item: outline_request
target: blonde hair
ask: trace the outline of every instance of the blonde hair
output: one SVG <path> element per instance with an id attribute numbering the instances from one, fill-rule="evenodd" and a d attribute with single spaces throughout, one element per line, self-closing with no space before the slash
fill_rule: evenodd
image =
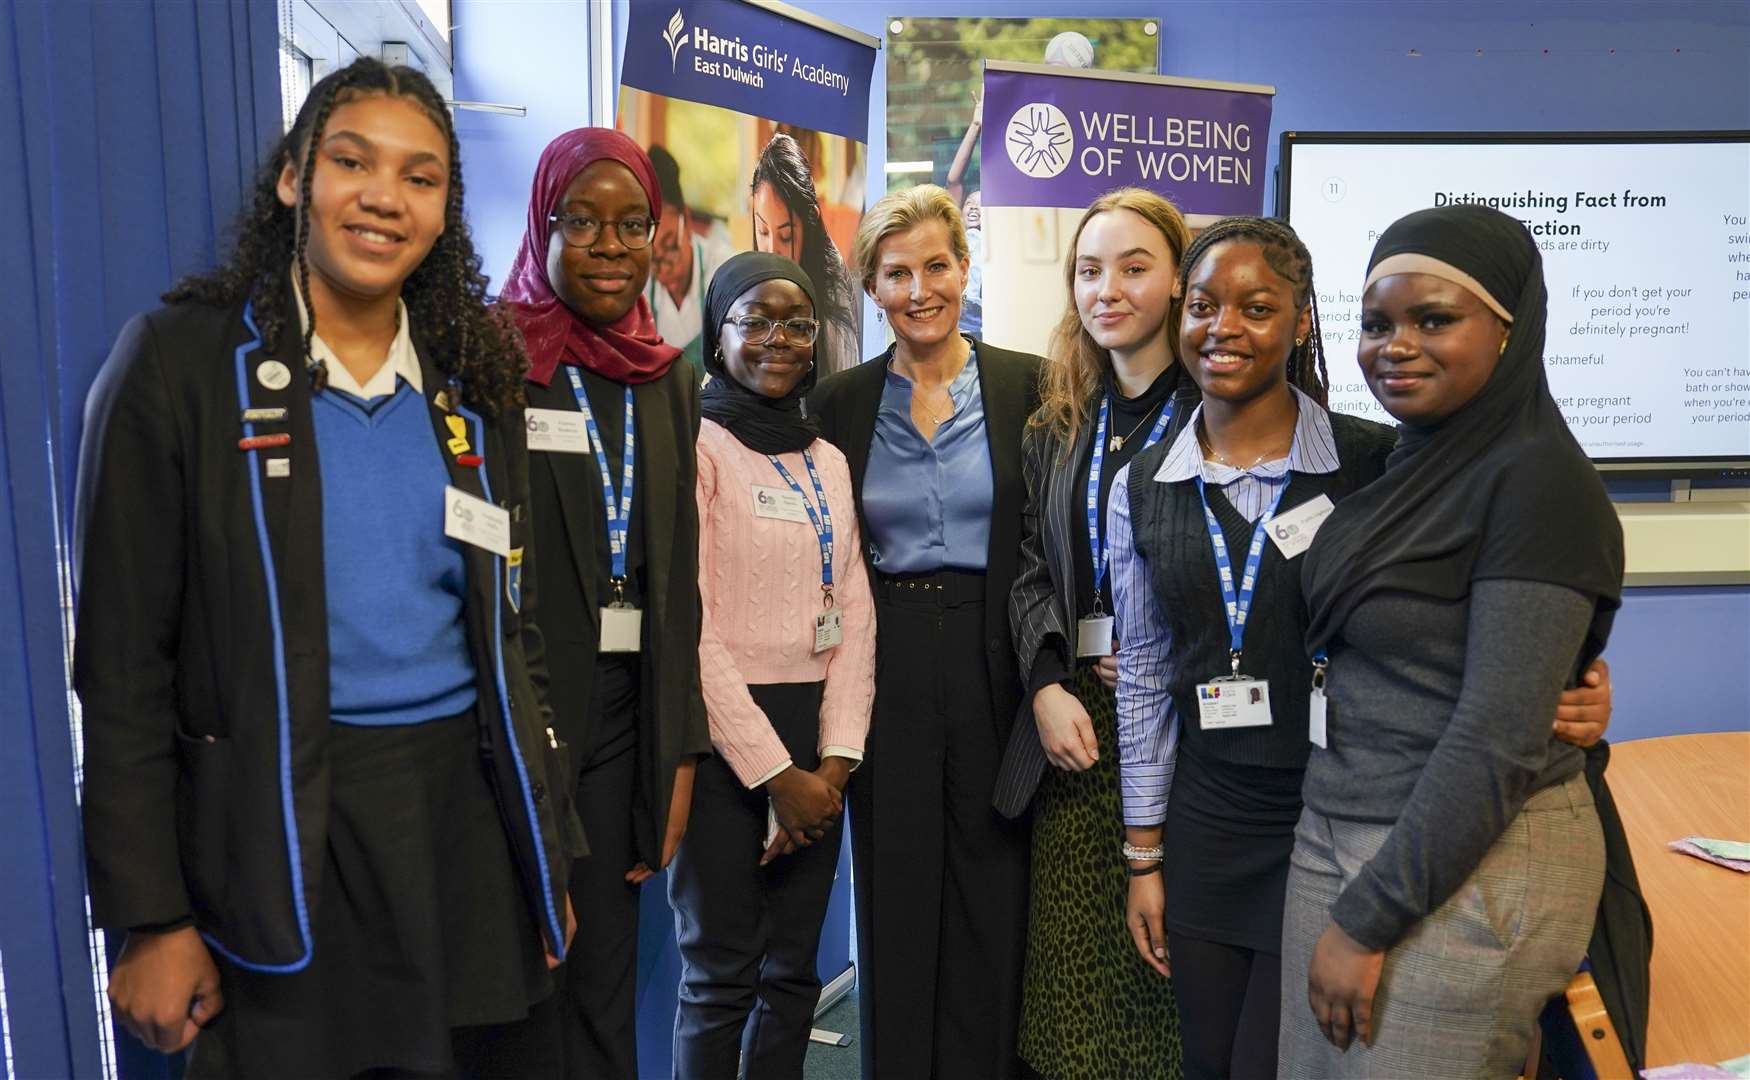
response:
<path id="1" fill-rule="evenodd" d="M 951 195 L 944 188 L 931 184 L 924 184 L 888 193 L 876 202 L 864 215 L 857 231 L 853 246 L 853 268 L 866 291 L 870 288 L 879 264 L 879 249 L 882 242 L 891 236 L 931 221 L 940 221 L 947 227 L 952 250 L 956 258 L 963 261 L 969 257 L 970 250 L 962 217 Z"/>
<path id="2" fill-rule="evenodd" d="M 1043 429 L 1060 439 L 1066 452 L 1075 442 L 1080 428 L 1090 420 L 1090 404 L 1111 367 L 1110 354 L 1093 339 L 1081 321 L 1074 294 L 1077 245 L 1082 232 L 1095 215 L 1124 208 L 1138 214 L 1163 235 L 1177 269 L 1191 241 L 1190 230 L 1176 205 L 1157 193 L 1137 187 L 1126 187 L 1107 192 L 1090 205 L 1077 225 L 1065 258 L 1064 275 L 1068 298 L 1066 309 L 1050 338 L 1048 360 L 1041 373 L 1041 406 L 1030 419 L 1029 426 Z M 1161 332 L 1166 334 L 1173 362 L 1178 363 L 1177 328 L 1183 300 L 1175 295 Z"/>

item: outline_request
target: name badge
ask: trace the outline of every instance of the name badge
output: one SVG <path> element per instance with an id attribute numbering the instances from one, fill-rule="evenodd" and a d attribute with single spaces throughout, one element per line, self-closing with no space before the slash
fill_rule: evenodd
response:
<path id="1" fill-rule="evenodd" d="M 810 521 L 802 495 L 787 488 L 752 485 L 753 511 L 756 517 L 806 524 Z"/>
<path id="2" fill-rule="evenodd" d="M 824 611 L 814 617 L 814 652 L 819 653 L 840 645 L 843 641 L 842 616 L 840 610 L 835 607 Z"/>
<path id="3" fill-rule="evenodd" d="M 600 609 L 601 627 L 598 651 L 605 653 L 635 653 L 640 651 L 641 641 L 641 610 L 630 605 L 619 604 L 605 606 Z"/>
<path id="4" fill-rule="evenodd" d="M 1327 699 L 1323 686 L 1318 686 L 1312 689 L 1310 697 L 1309 726 L 1309 737 L 1311 742 L 1320 749 L 1328 749 L 1327 718 Z"/>
<path id="5" fill-rule="evenodd" d="M 510 550 L 510 516 L 508 511 L 451 485 L 445 485 L 445 502 L 444 532 L 447 537 L 478 547 L 502 557 L 508 557 Z"/>
<path id="6" fill-rule="evenodd" d="M 1272 719 L 1267 682 L 1244 677 L 1216 680 L 1197 685 L 1200 729 L 1207 730 L 1271 725 Z"/>
<path id="7" fill-rule="evenodd" d="M 1113 629 L 1114 617 L 1110 615 L 1091 615 L 1079 619 L 1077 625 L 1077 657 L 1103 657 L 1112 655 Z"/>
<path id="8" fill-rule="evenodd" d="M 525 415 L 528 450 L 539 451 L 582 454 L 590 452 L 586 423 L 581 413 L 573 411 L 536 408 L 528 408 Z"/>
<path id="9" fill-rule="evenodd" d="M 1309 549 L 1319 528 L 1334 509 L 1334 505 L 1328 497 L 1322 494 L 1315 498 L 1273 518 L 1268 527 L 1269 534 L 1285 559 L 1292 559 Z"/>

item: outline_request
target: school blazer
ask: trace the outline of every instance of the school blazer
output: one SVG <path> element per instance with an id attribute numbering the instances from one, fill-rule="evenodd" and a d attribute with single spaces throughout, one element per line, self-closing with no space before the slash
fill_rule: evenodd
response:
<path id="1" fill-rule="evenodd" d="M 312 958 L 312 914 L 321 896 L 329 799 L 329 672 L 321 491 L 309 385 L 295 321 L 266 348 L 249 304 L 223 308 L 186 302 L 138 316 L 126 325 L 88 397 L 78 485 L 75 550 L 78 591 L 74 684 L 83 708 L 87 758 L 83 810 L 93 920 L 109 928 L 167 925 L 189 917 L 211 946 L 240 966 L 275 974 L 302 971 Z M 517 872 L 549 952 L 563 956 L 565 890 L 571 859 L 583 842 L 544 699 L 545 658 L 538 628 L 527 507 L 527 459 L 521 410 L 494 419 L 457 405 L 482 465 L 464 467 L 447 449 L 446 413 L 432 402 L 447 385 L 415 333 L 434 442 L 454 486 L 511 512 L 511 560 L 466 545 L 466 634 L 477 674 L 479 732 Z M 272 359 L 288 367 L 291 381 L 279 391 L 264 387 L 257 368 Z M 240 449 L 246 434 L 290 434 L 282 450 Z M 287 409 L 284 422 L 245 424 L 241 409 Z M 268 474 L 273 459 L 289 460 L 289 475 Z M 295 311 L 288 286 L 282 311 Z"/>
<path id="2" fill-rule="evenodd" d="M 713 753 L 700 683 L 699 652 L 702 612 L 698 583 L 698 521 L 695 444 L 701 416 L 695 369 L 681 358 L 662 377 L 633 386 L 636 488 L 633 511 L 639 518 L 644 560 L 637 765 L 632 821 L 635 850 L 647 867 L 660 868 L 674 777 L 682 762 Z M 601 486 L 599 466 L 593 454 L 539 453 L 531 467 L 551 470 L 555 484 L 535 486 L 534 514 L 562 524 L 567 550 L 543 551 L 542 574 L 573 574 L 581 588 L 549 589 L 542 617 L 554 662 L 584 676 L 553 687 L 552 704 L 564 730 L 585 730 L 600 634 L 600 608 L 607 599 L 596 595 L 599 548 L 607 543 L 606 524 L 585 493 Z M 530 407 L 577 411 L 576 398 L 567 378 L 556 371 L 547 385 L 526 384 Z M 568 782 L 575 791 L 577 761 Z"/>
<path id="3" fill-rule="evenodd" d="M 1022 683 L 1031 683 L 1031 668 L 1040 648 L 1053 633 L 1060 636 L 1073 655 L 1076 643 L 1076 582 L 1074 560 L 1085 557 L 1086 504 L 1088 473 L 1082 464 L 1093 438 L 1094 424 L 1082 423 L 1066 458 L 1060 439 L 1042 427 L 1028 426 L 1022 456 L 1026 491 L 1017 577 L 1007 603 Z M 1031 694 L 1025 693 L 999 772 L 993 804 L 1005 817 L 1015 818 L 1025 811 L 1049 762 L 1039 738 L 1031 706 Z M 1187 379 L 1182 379 L 1172 394 L 1173 419 L 1162 440 L 1170 445 L 1199 401 L 1198 389 Z"/>
<path id="4" fill-rule="evenodd" d="M 1044 360 L 1038 356 L 997 348 L 981 341 L 977 345 L 980 384 L 992 467 L 993 495 L 986 577 L 986 673 L 1000 744 L 1008 740 L 1022 693 L 1007 612 L 1008 598 L 1018 570 L 1025 489 L 1021 466 L 1022 435 L 1026 419 L 1039 404 L 1039 376 Z M 864 538 L 871 537 L 863 506 L 863 485 L 887 371 L 895 350 L 891 347 L 884 355 L 822 380 L 806 401 L 808 414 L 818 420 L 824 437 L 844 452 L 850 469 L 858 519 Z M 866 543 L 864 555 L 873 579 L 872 542 Z"/>

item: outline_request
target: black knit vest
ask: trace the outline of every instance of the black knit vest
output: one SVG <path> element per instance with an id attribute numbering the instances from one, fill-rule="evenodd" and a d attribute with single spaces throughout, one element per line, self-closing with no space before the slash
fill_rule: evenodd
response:
<path id="1" fill-rule="evenodd" d="M 1181 739 L 1198 757 L 1251 766 L 1304 769 L 1309 754 L 1308 713 L 1312 664 L 1305 647 L 1307 616 L 1300 584 L 1301 559 L 1285 560 L 1273 541 L 1266 540 L 1244 636 L 1241 675 L 1268 681 L 1273 725 L 1204 731 L 1199 727 L 1196 685 L 1231 672 L 1229 630 L 1211 542 L 1195 481 L 1164 483 L 1152 479 L 1170 450 L 1165 440 L 1138 456 L 1129 472 L 1130 507 L 1136 548 L 1148 566 L 1157 606 L 1171 639 L 1166 666 L 1168 688 L 1181 722 Z M 1323 494 L 1336 502 L 1380 476 L 1397 435 L 1393 428 L 1334 413 L 1329 417 L 1340 464 L 1335 472 L 1320 474 L 1293 473 L 1276 512 L 1279 516 Z M 1225 536 L 1237 587 L 1254 529 L 1217 488 L 1209 488 L 1209 503 Z"/>

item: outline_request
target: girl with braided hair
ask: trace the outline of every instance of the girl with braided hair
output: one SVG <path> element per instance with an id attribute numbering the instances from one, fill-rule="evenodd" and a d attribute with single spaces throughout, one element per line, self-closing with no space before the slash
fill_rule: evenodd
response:
<path id="1" fill-rule="evenodd" d="M 1305 648 L 1307 617 L 1300 587 L 1301 556 L 1329 508 L 1381 476 L 1398 435 L 1384 425 L 1325 411 L 1326 367 L 1316 319 L 1310 254 L 1286 222 L 1241 216 L 1218 221 L 1193 240 L 1180 265 L 1179 355 L 1202 398 L 1177 436 L 1140 453 L 1113 482 L 1107 521 L 1118 637 L 1118 752 L 1129 868 L 1128 924 L 1137 949 L 1157 972 L 1174 980 L 1187 1078 L 1272 1076 L 1276 1073 L 1284 896 L 1309 750 L 1324 737 L 1314 712 L 1315 663 Z M 1578 742 L 1597 741 L 1609 714 L 1608 684 L 1567 694 L 1557 714 L 1557 735 Z M 1564 731 L 1564 720 L 1590 721 Z"/>
<path id="2" fill-rule="evenodd" d="M 178 285 L 124 329 L 90 396 L 79 483 L 76 560 L 80 581 L 74 685 L 84 705 L 88 778 L 84 812 L 94 921 L 129 933 L 108 987 L 118 1020 L 150 1046 L 168 1054 L 194 1044 L 189 1076 L 551 1075 L 559 1066 L 551 968 L 563 958 L 573 929 L 564 876 L 582 842 L 546 705 L 542 640 L 533 620 L 521 353 L 512 327 L 489 309 L 466 222 L 455 132 L 439 94 L 419 72 L 363 59 L 319 81 L 260 175 L 229 263 Z"/>

